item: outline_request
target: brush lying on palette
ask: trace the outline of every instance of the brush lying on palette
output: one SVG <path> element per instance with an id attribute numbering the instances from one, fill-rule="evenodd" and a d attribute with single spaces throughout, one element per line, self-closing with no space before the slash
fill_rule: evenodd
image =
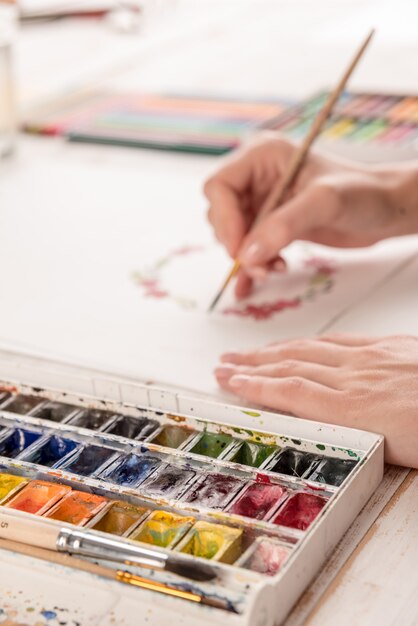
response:
<path id="1" fill-rule="evenodd" d="M 230 423 L 224 423 L 217 403 L 209 406 L 219 414 L 219 422 L 91 397 L 3 383 L 0 387 L 0 523 L 23 528 L 29 539 L 11 539 L 31 543 L 31 538 L 55 528 L 55 536 L 67 544 L 71 537 L 77 549 L 68 553 L 96 558 L 79 547 L 112 544 L 113 558 L 98 557 L 110 561 L 121 560 L 108 566 L 118 568 L 116 580 L 124 581 L 135 573 L 138 586 L 159 591 L 158 585 L 178 598 L 190 599 L 191 589 L 198 602 L 242 616 L 241 624 L 250 624 L 261 596 L 272 588 L 267 582 L 276 580 L 276 590 L 286 590 L 286 598 L 272 600 L 270 624 L 285 613 L 302 590 L 300 580 L 308 579 L 358 510 L 381 477 L 382 441 L 377 435 L 318 425 L 309 434 L 303 420 L 222 405 L 230 415 Z M 248 421 L 269 425 L 270 431 L 248 429 Z M 152 569 L 153 582 L 144 581 L 144 566 Z M 148 555 L 154 565 L 142 564 L 145 551 L 156 551 Z M 289 436 L 288 425 L 293 423 L 295 436 Z M 275 419 L 286 434 L 275 431 Z M 325 431 L 335 442 L 320 438 Z M 159 559 L 173 566 L 160 568 Z M 8 539 L 4 525 L 0 537 Z M 33 518 L 32 534 L 27 528 Z M 8 546 L 0 539 L 0 549 Z M 236 421 L 242 416 L 245 426 Z"/>

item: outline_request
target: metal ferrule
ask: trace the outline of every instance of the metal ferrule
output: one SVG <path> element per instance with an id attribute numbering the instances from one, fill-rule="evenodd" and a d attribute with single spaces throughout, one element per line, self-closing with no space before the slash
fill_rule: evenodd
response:
<path id="1" fill-rule="evenodd" d="M 165 564 L 168 556 L 164 554 L 142 547 L 127 544 L 119 540 L 105 537 L 92 535 L 87 532 L 67 529 L 62 529 L 58 535 L 56 547 L 58 551 L 76 555 L 128 564 L 133 564 L 144 567 L 154 569 L 164 569 Z"/>

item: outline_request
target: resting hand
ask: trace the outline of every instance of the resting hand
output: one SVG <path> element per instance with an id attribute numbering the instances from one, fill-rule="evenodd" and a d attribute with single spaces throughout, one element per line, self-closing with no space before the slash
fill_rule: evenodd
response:
<path id="1" fill-rule="evenodd" d="M 284 341 L 253 352 L 224 354 L 222 358 L 222 363 L 215 371 L 217 379 L 222 388 L 252 402 L 304 418 L 377 432 L 385 436 L 385 457 L 388 462 L 418 468 L 418 338 L 407 336 L 376 338 L 335 335 L 311 339 Z"/>

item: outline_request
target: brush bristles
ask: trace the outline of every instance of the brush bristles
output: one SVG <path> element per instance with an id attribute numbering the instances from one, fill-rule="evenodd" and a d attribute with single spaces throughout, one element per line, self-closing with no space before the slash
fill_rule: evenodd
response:
<path id="1" fill-rule="evenodd" d="M 223 293 L 223 289 L 221 289 L 217 294 L 208 309 L 208 311 L 209 313 L 213 311 L 220 299 Z"/>
<path id="2" fill-rule="evenodd" d="M 195 580 L 201 582 L 207 582 L 215 579 L 217 575 L 215 569 L 211 566 L 204 563 L 193 563 L 185 559 L 173 558 L 169 558 L 165 564 L 165 570 L 176 574 L 185 578 Z"/>
<path id="3" fill-rule="evenodd" d="M 234 278 L 238 272 L 240 267 L 240 263 L 239 259 L 236 259 L 231 269 L 220 290 L 217 294 L 209 308 L 207 312 L 212 312 L 215 307 L 219 301 L 233 277 Z"/>

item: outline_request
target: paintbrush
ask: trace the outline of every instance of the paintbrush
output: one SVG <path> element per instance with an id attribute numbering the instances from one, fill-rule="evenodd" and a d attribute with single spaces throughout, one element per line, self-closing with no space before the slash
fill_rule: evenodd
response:
<path id="1" fill-rule="evenodd" d="M 216 571 L 211 565 L 203 563 L 196 563 L 179 555 L 165 554 L 161 552 L 125 541 L 83 530 L 74 530 L 66 527 L 62 528 L 45 520 L 20 511 L 0 507 L 0 538 L 22 543 L 41 548 L 101 560 L 111 561 L 122 564 L 134 565 L 150 569 L 170 572 L 195 581 L 206 582 L 216 578 Z"/>
<path id="2" fill-rule="evenodd" d="M 329 117 L 336 103 L 344 89 L 349 79 L 369 44 L 374 34 L 374 29 L 372 29 L 358 50 L 335 88 L 330 94 L 324 105 L 316 117 L 310 130 L 304 140 L 294 153 L 291 159 L 283 177 L 274 185 L 263 206 L 254 221 L 253 226 L 275 209 L 283 202 L 287 194 L 303 165 L 310 148 L 320 133 L 325 123 Z M 234 262 L 233 266 L 217 294 L 209 307 L 208 312 L 212 311 L 219 301 L 231 280 L 239 271 L 241 263 L 238 257 Z"/>
<path id="3" fill-rule="evenodd" d="M 0 550 L 2 549 L 63 566 L 74 568 L 97 576 L 131 585 L 148 590 L 211 607 L 235 613 L 237 612 L 231 603 L 226 600 L 220 598 L 208 596 L 196 591 L 191 591 L 156 581 L 147 579 L 123 570 L 117 570 L 85 560 L 51 550 L 22 543 L 6 539 L 0 538 Z"/>

